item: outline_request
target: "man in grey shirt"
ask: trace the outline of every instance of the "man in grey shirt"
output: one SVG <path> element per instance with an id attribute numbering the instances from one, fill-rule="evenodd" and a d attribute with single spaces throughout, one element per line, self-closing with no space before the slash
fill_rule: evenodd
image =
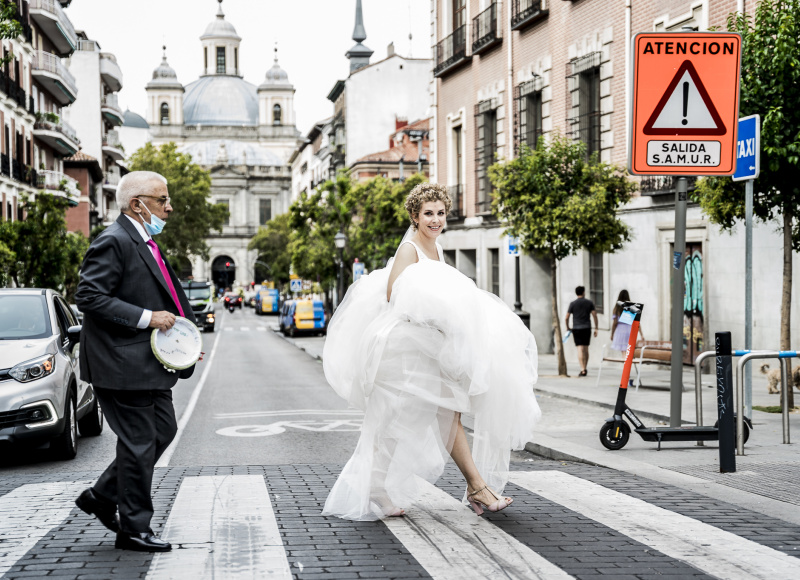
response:
<path id="1" fill-rule="evenodd" d="M 586 376 L 589 357 L 589 348 L 591 337 L 591 331 L 592 327 L 590 319 L 590 314 L 594 321 L 594 335 L 596 338 L 598 331 L 598 320 L 595 306 L 592 301 L 585 298 L 585 288 L 582 286 L 577 286 L 575 291 L 578 298 L 570 303 L 565 320 L 565 324 L 568 331 L 572 331 L 573 336 L 578 353 L 578 357 L 581 370 L 578 376 Z M 570 315 L 574 316 L 572 327 L 570 327 Z"/>

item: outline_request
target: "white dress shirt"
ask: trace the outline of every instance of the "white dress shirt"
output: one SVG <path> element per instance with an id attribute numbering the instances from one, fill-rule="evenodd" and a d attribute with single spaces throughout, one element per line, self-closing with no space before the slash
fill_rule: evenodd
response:
<path id="1" fill-rule="evenodd" d="M 148 328 L 152 318 L 152 311 L 145 308 L 137 324 L 137 329 L 143 329 Z M 151 238 L 147 233 L 141 223 L 126 214 L 122 214 L 132 222 L 141 237 L 146 244 Z M 156 258 L 153 249 L 148 244 L 148 248 L 151 252 L 155 260 Z"/>

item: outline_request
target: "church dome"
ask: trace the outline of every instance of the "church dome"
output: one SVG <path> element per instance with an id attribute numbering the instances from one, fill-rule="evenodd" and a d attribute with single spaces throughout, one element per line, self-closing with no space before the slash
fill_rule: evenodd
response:
<path id="1" fill-rule="evenodd" d="M 213 139 L 205 141 L 190 143 L 179 148 L 182 153 L 189 154 L 194 162 L 201 165 L 214 165 L 219 163 L 234 166 L 242 165 L 255 166 L 281 166 L 285 164 L 279 156 L 255 143 L 226 139 Z M 220 162 L 221 155 L 225 158 L 225 163 Z"/>
<path id="2" fill-rule="evenodd" d="M 149 129 L 149 125 L 144 118 L 136 113 L 129 110 L 129 109 L 124 112 L 123 118 L 123 127 L 138 128 Z"/>
<path id="3" fill-rule="evenodd" d="M 166 47 L 163 47 L 164 53 L 160 64 L 153 72 L 151 81 L 147 85 L 147 87 L 182 87 L 178 81 L 176 71 L 168 64 L 166 56 Z"/>
<path id="4" fill-rule="evenodd" d="M 238 35 L 233 25 L 229 22 L 225 20 L 222 10 L 222 0 L 217 0 L 220 4 L 216 19 L 209 24 L 201 37 L 201 40 L 208 38 L 229 38 L 239 41 L 242 39 Z"/>
<path id="5" fill-rule="evenodd" d="M 202 77 L 186 86 L 184 101 L 184 124 L 191 125 L 257 126 L 259 121 L 258 100 L 256 87 L 239 77 L 233 76 L 211 76 Z"/>
<path id="6" fill-rule="evenodd" d="M 279 66 L 277 55 L 277 46 L 275 49 L 274 65 L 267 71 L 264 82 L 259 86 L 259 90 L 263 89 L 278 88 L 284 89 L 293 87 L 289 81 L 288 73 Z"/>

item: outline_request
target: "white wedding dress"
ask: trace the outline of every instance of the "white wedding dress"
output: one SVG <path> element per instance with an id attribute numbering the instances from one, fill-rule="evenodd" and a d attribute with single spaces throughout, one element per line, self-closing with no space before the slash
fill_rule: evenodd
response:
<path id="1" fill-rule="evenodd" d="M 444 263 L 442 249 L 437 242 L 439 261 L 430 259 L 411 241 L 417 252 L 418 262 L 407 267 L 394 282 L 390 302 L 386 300 L 388 278 L 393 262 L 353 283 L 330 322 L 323 354 L 324 373 L 331 386 L 353 406 L 366 411 L 358 446 L 329 494 L 322 514 L 354 520 L 373 520 L 386 518 L 394 507 L 408 508 L 416 496 L 417 476 L 433 483 L 442 473 L 452 445 L 458 412 L 474 416 L 472 454 L 477 468 L 490 487 L 501 495 L 507 482 L 511 449 L 521 449 L 532 436 L 540 411 L 532 388 L 537 379 L 537 352 L 534 337 L 509 307 L 493 294 L 478 289 L 471 279 Z"/>

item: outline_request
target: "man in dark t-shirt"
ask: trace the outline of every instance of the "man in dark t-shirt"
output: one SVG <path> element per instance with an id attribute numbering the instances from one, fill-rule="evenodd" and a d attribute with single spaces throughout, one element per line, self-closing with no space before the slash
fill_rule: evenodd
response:
<path id="1" fill-rule="evenodd" d="M 567 330 L 572 332 L 577 349 L 579 362 L 581 369 L 579 376 L 586 376 L 589 356 L 589 346 L 591 338 L 592 328 L 590 318 L 590 314 L 594 321 L 594 336 L 597 336 L 598 321 L 595 306 L 592 301 L 585 298 L 585 288 L 582 286 L 578 286 L 575 291 L 578 298 L 570 303 L 565 320 Z M 572 327 L 570 327 L 570 315 L 574 316 Z"/>

